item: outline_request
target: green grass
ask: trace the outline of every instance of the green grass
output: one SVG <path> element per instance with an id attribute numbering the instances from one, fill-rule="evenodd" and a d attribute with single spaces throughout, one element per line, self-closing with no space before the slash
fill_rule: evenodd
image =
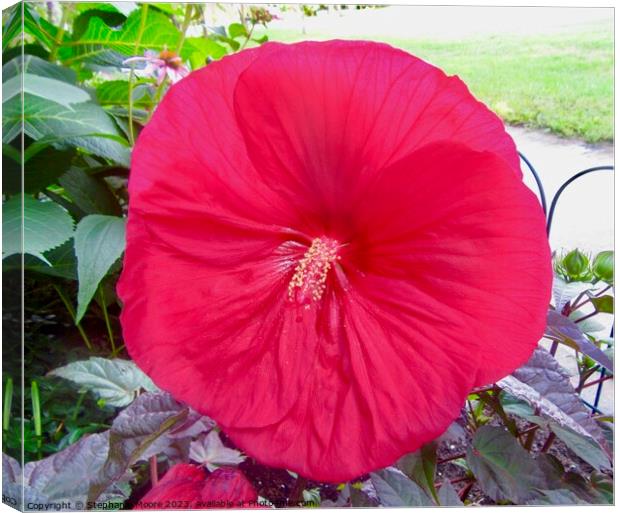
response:
<path id="1" fill-rule="evenodd" d="M 613 34 L 606 29 L 596 31 L 548 36 L 492 36 L 484 38 L 441 42 L 385 37 L 380 40 L 414 54 L 442 68 L 447 74 L 460 76 L 467 84 L 474 95 L 484 102 L 508 123 L 546 129 L 563 136 L 575 137 L 591 142 L 611 141 L 613 137 Z M 298 32 L 270 29 L 267 32 L 271 41 L 291 42 L 306 39 L 324 40 L 335 36 L 310 32 L 303 36 Z M 379 39 L 361 36 L 356 39 Z"/>

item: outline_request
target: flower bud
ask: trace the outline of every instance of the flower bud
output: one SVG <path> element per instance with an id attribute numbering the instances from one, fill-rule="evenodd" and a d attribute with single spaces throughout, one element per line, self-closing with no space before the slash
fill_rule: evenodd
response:
<path id="1" fill-rule="evenodd" d="M 577 249 L 575 249 L 564 256 L 561 262 L 561 267 L 563 272 L 570 281 L 587 281 L 591 278 L 590 263 L 588 257 L 583 253 Z"/>
<path id="2" fill-rule="evenodd" d="M 601 251 L 595 258 L 592 265 L 592 270 L 596 278 L 607 283 L 612 284 L 614 275 L 614 251 Z"/>

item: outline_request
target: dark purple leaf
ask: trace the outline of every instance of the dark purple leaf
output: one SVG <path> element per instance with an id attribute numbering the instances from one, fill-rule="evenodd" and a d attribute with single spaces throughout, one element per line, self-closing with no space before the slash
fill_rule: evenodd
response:
<path id="1" fill-rule="evenodd" d="M 425 491 L 399 470 L 393 467 L 389 467 L 379 471 L 371 473 L 371 480 L 381 504 L 386 507 L 413 506 L 434 506 L 432 499 L 424 492 Z"/>
<path id="2" fill-rule="evenodd" d="M 553 356 L 543 348 L 537 348 L 527 363 L 497 384 L 512 395 L 527 402 L 533 407 L 539 409 L 540 414 L 553 420 L 563 426 L 567 426 L 578 433 L 595 439 L 607 453 L 611 454 L 603 432 L 597 421 L 592 418 L 589 410 L 585 406 L 571 384 L 569 376 Z"/>
<path id="3" fill-rule="evenodd" d="M 474 435 L 472 446 L 468 447 L 466 459 L 469 466 L 483 491 L 495 501 L 508 500 L 516 504 L 521 504 L 538 496 L 537 489 L 544 480 L 544 476 L 536 461 L 531 458 L 529 454 L 517 441 L 511 434 L 501 427 L 487 425 L 478 429 Z"/>
<path id="4" fill-rule="evenodd" d="M 568 318 L 553 310 L 549 310 L 547 317 L 547 327 L 545 335 L 558 340 L 568 346 L 585 354 L 612 372 L 613 372 L 613 363 L 609 357 L 586 337 L 581 330 L 578 325 Z"/>

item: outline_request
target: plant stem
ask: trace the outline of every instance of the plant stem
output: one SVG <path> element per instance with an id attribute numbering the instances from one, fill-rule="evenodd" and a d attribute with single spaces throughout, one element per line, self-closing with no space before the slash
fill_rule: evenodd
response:
<path id="1" fill-rule="evenodd" d="M 475 482 L 471 481 L 463 487 L 463 488 L 459 494 L 459 497 L 462 502 L 464 502 L 467 496 L 473 487 Z"/>
<path id="2" fill-rule="evenodd" d="M 437 465 L 443 464 L 460 458 L 464 458 L 466 457 L 466 453 L 459 453 L 459 454 L 442 459 L 438 459 L 437 461 Z"/>
<path id="3" fill-rule="evenodd" d="M 128 118 L 129 140 L 131 146 L 135 145 L 135 137 L 133 123 L 133 98 L 134 76 L 135 78 L 134 68 L 135 64 L 133 62 L 131 65 L 128 83 Z M 146 24 L 146 20 L 148 13 L 148 4 L 144 3 L 141 8 L 141 13 L 140 24 L 137 36 L 136 37 L 134 49 L 134 56 L 137 56 L 140 46 L 141 40 Z"/>
<path id="4" fill-rule="evenodd" d="M 110 321 L 106 304 L 105 297 L 102 286 L 100 284 L 99 289 L 101 304 L 101 306 L 103 313 L 108 335 L 111 344 L 112 354 L 115 354 L 117 350 L 116 349 L 112 327 Z"/>
<path id="5" fill-rule="evenodd" d="M 77 417 L 79 414 L 81 405 L 85 397 L 87 392 L 81 392 L 78 397 L 71 419 L 72 421 L 76 421 Z"/>
<path id="6" fill-rule="evenodd" d="M 152 455 L 150 458 L 149 462 L 150 472 L 151 486 L 154 487 L 158 484 L 158 478 L 157 459 L 157 455 Z"/>
<path id="7" fill-rule="evenodd" d="M 60 287 L 55 284 L 54 283 L 54 287 L 61 299 L 73 320 L 88 350 L 92 352 L 93 347 L 88 336 L 82 327 L 80 322 L 76 322 L 76 313 L 71 303 L 64 293 Z"/>
<path id="8" fill-rule="evenodd" d="M 589 302 L 591 302 L 591 298 L 589 297 L 584 301 L 580 303 L 577 302 L 582 299 L 586 295 L 588 291 L 585 291 L 578 295 L 574 302 L 575 304 L 571 308 L 571 312 L 575 311 L 584 306 Z M 608 285 L 600 291 L 593 296 L 595 297 L 599 297 L 612 288 L 612 286 Z"/>
<path id="9" fill-rule="evenodd" d="M 242 45 L 241 44 L 240 50 L 243 50 L 244 49 L 251 38 L 254 29 L 256 25 L 256 23 L 252 23 L 252 25 L 249 32 L 248 33 L 245 40 Z"/>
<path id="10" fill-rule="evenodd" d="M 585 388 L 596 385 L 603 382 L 613 379 L 613 376 L 606 376 L 604 377 L 588 383 L 583 386 L 582 388 Z"/>
<path id="11" fill-rule="evenodd" d="M 183 46 L 187 31 L 191 22 L 192 4 L 187 4 L 184 15 L 183 23 L 181 29 L 181 34 L 175 52 L 179 57 Z"/>
<path id="12" fill-rule="evenodd" d="M 65 26 L 67 22 L 68 16 L 71 9 L 70 5 L 62 5 L 61 3 L 62 7 L 62 13 L 60 22 L 58 26 L 59 28 L 56 37 L 53 38 L 53 45 L 50 52 L 49 59 L 50 62 L 54 62 L 56 60 L 59 46 L 61 45 L 65 32 Z"/>
<path id="13" fill-rule="evenodd" d="M 543 446 L 540 452 L 542 453 L 546 453 L 550 448 L 554 441 L 556 437 L 555 433 L 550 433 Z"/>
<path id="14" fill-rule="evenodd" d="M 527 437 L 524 443 L 523 442 L 523 447 L 529 452 L 531 451 L 535 437 L 537 431 L 539 427 L 540 426 L 536 425 L 519 434 L 522 435 L 527 434 Z"/>
<path id="15" fill-rule="evenodd" d="M 3 430 L 6 431 L 10 428 L 10 418 L 12 406 L 13 394 L 13 380 L 9 377 L 6 382 L 5 389 L 3 405 Z"/>
<path id="16" fill-rule="evenodd" d="M 184 17 L 181 28 L 181 32 L 179 40 L 175 49 L 175 54 L 180 57 L 180 53 L 183 47 L 187 31 L 191 22 L 191 17 L 192 5 L 188 4 L 186 7 Z M 166 79 L 164 78 L 155 91 L 154 100 L 155 107 L 159 102 L 163 93 L 163 91 L 166 85 Z M 149 121 L 154 113 L 154 108 L 149 113 L 147 121 Z"/>
<path id="17" fill-rule="evenodd" d="M 586 315 L 574 321 L 575 323 L 579 323 L 590 318 L 594 316 L 599 312 L 595 311 L 591 313 Z"/>
<path id="18" fill-rule="evenodd" d="M 34 428 L 35 434 L 37 438 L 38 458 L 41 459 L 42 457 L 41 449 L 42 441 L 42 421 L 41 414 L 40 397 L 38 384 L 34 379 L 31 383 L 31 395 L 33 415 L 34 424 Z"/>

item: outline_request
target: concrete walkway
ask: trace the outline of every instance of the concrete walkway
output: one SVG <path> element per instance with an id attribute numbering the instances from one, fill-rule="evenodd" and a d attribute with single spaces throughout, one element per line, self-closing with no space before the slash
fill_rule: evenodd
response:
<path id="1" fill-rule="evenodd" d="M 602 250 L 613 249 L 613 214 L 614 208 L 613 185 L 613 171 L 599 171 L 583 177 L 572 183 L 561 196 L 555 212 L 550 239 L 552 248 L 556 250 L 579 248 L 594 253 Z M 515 141 L 518 148 L 530 161 L 540 175 L 547 197 L 548 205 L 561 184 L 579 171 L 591 167 L 614 164 L 613 146 L 609 144 L 588 145 L 580 141 L 561 138 L 544 132 L 509 126 L 508 131 Z M 524 178 L 526 183 L 537 192 L 533 176 L 524 168 Z"/>

